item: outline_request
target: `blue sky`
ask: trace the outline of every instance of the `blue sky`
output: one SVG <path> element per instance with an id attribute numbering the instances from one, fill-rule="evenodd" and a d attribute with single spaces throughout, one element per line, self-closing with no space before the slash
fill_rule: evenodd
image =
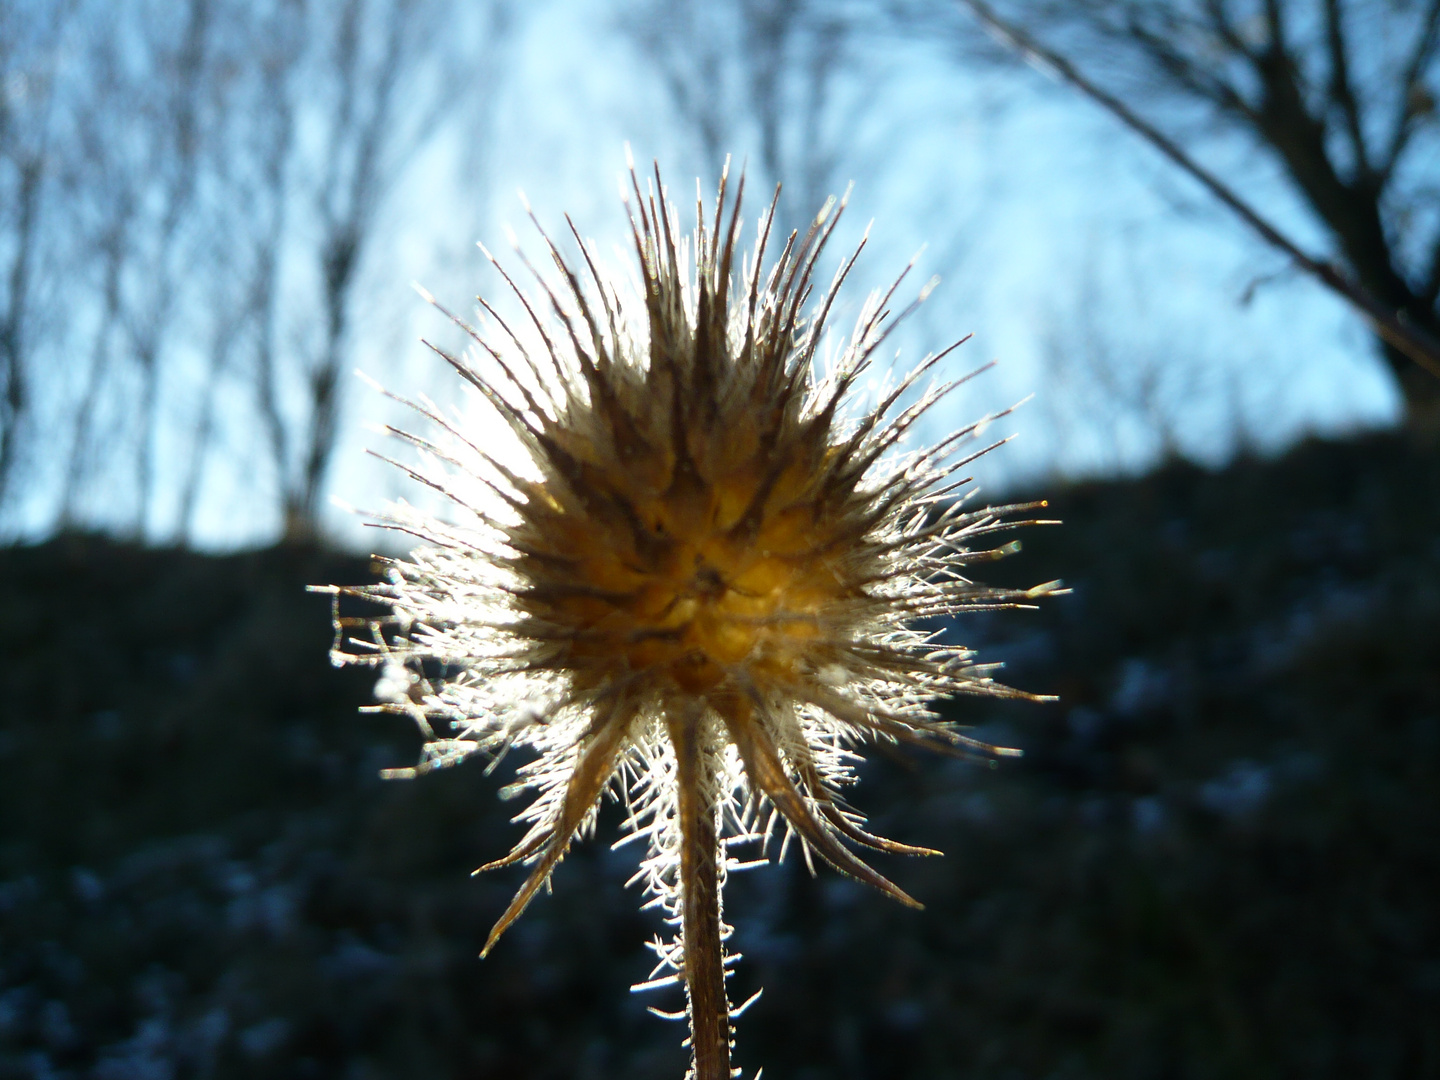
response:
<path id="1" fill-rule="evenodd" d="M 979 478 L 991 493 L 1055 477 L 1137 471 L 1153 463 L 1161 448 L 1154 411 L 1179 452 L 1210 464 L 1227 460 L 1239 442 L 1274 451 L 1310 431 L 1337 433 L 1393 422 L 1399 404 L 1359 322 L 1323 290 L 1292 272 L 1206 196 L 1098 110 L 1029 70 L 962 67 L 945 43 L 884 39 L 871 45 L 864 86 L 841 86 L 841 97 L 859 91 L 870 103 L 861 115 L 836 117 L 853 148 L 838 171 L 856 183 L 835 257 L 873 220 L 872 242 L 834 326 L 846 327 L 867 290 L 884 284 L 924 245 L 913 288 L 937 273 L 944 283 L 902 336 L 902 366 L 965 332 L 975 336 L 956 358 L 954 372 L 995 359 L 999 367 L 930 419 L 933 434 L 1032 394 L 1035 399 L 1003 425 L 1020 438 L 979 466 Z M 612 5 L 594 0 L 552 0 L 519 23 L 484 138 L 447 134 L 429 146 L 390 201 L 387 230 L 367 267 L 368 300 L 354 341 L 354 364 L 401 394 L 427 393 L 444 403 L 460 389 L 416 340 L 445 330 L 409 287 L 414 279 L 464 311 L 476 290 L 495 290 L 472 245 L 480 239 L 503 256 L 508 226 L 533 253 L 536 238 L 515 192 L 522 188 L 547 228 L 559 232 L 566 212 L 606 250 L 625 237 L 618 187 L 627 141 L 642 164 L 658 157 L 673 193 L 689 213 L 701 157 L 695 139 L 678 124 L 659 82 L 615 23 Z M 362 452 L 384 442 L 365 425 L 392 415 L 388 405 L 357 381 L 332 488 L 338 501 L 367 508 L 407 491 L 407 484 Z M 1323 239 L 1280 182 L 1241 143 L 1216 140 L 1203 154 L 1312 249 L 1324 250 Z M 199 541 L 221 547 L 263 539 L 267 522 L 238 523 L 218 493 L 200 523 Z M 376 538 L 338 508 L 326 523 L 339 539 L 363 548 Z M 737 161 L 758 154 L 742 133 L 732 151 Z M 1255 278 L 1277 274 L 1245 304 L 1241 298 Z M 1097 378 L 1094 356 L 1104 353 L 1107 371 Z"/>

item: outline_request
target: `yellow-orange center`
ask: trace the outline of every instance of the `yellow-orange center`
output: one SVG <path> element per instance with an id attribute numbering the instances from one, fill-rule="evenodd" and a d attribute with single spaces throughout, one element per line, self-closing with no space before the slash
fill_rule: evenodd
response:
<path id="1" fill-rule="evenodd" d="M 734 455 L 745 440 L 728 455 L 731 467 L 709 482 L 637 492 L 634 477 L 650 471 L 639 467 L 618 478 L 595 469 L 596 491 L 621 494 L 635 515 L 566 510 L 552 500 L 525 538 L 559 559 L 531 560 L 534 581 L 556 586 L 535 593 L 540 602 L 526 602 L 532 613 L 575 633 L 566 655 L 577 678 L 590 683 L 640 671 L 682 692 L 699 695 L 716 687 L 736 664 L 745 663 L 753 676 L 791 677 L 802 659 L 813 661 L 827 607 L 851 592 L 842 573 L 822 553 L 830 532 L 826 510 L 807 489 L 815 475 L 798 452 L 770 489 L 762 512 L 743 528 L 736 527 L 752 508 L 766 464 L 750 454 Z"/>

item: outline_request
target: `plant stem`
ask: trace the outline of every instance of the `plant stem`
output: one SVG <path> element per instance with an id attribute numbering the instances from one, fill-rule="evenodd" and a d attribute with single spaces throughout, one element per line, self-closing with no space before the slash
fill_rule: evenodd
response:
<path id="1" fill-rule="evenodd" d="M 678 811 L 682 833 L 681 870 L 682 931 L 684 950 L 684 977 L 688 999 L 693 1059 L 692 1080 L 730 1080 L 730 1036 L 728 1000 L 726 996 L 721 929 L 719 863 L 720 853 L 716 826 L 712 779 L 702 758 L 699 717 L 693 714 L 669 725 L 677 757 Z"/>

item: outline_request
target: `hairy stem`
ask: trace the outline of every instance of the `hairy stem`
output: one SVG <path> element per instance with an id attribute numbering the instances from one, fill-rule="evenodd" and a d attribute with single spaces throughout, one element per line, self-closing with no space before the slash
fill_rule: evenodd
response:
<path id="1" fill-rule="evenodd" d="M 709 763 L 703 760 L 699 716 L 694 713 L 670 725 L 678 764 L 678 811 L 682 833 L 681 872 L 682 926 L 684 950 L 684 976 L 688 998 L 693 1059 L 692 1080 L 730 1080 L 730 1031 L 724 972 L 720 906 L 719 847 Z"/>

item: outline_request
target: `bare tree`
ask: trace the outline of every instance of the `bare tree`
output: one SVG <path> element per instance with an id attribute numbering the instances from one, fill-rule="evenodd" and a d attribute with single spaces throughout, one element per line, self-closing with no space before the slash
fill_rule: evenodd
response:
<path id="1" fill-rule="evenodd" d="M 431 33 L 440 28 L 425 25 L 435 13 L 410 0 L 380 4 L 349 0 L 334 15 L 324 61 L 332 80 L 323 171 L 315 193 L 320 225 L 318 250 L 322 287 L 323 335 L 317 354 L 305 376 L 311 414 L 296 478 L 285 496 L 286 537 L 297 538 L 312 534 L 317 520 L 319 501 L 335 446 L 340 402 L 340 382 L 351 319 L 351 305 L 360 265 L 382 201 L 415 149 L 432 133 L 444 97 L 416 103 L 416 77 L 433 58 Z"/>
<path id="2" fill-rule="evenodd" d="M 44 218 L 53 180 L 52 118 L 59 45 L 69 18 L 71 5 L 5 5 L 0 5 L 0 508 L 11 494 L 23 430 L 32 405 L 30 358 L 35 345 L 36 281 L 46 237 Z"/>
<path id="3" fill-rule="evenodd" d="M 411 160 L 471 91 L 460 87 L 461 57 L 445 36 L 457 9 L 447 0 L 346 0 L 328 5 L 295 1 L 273 5 L 253 47 L 263 59 L 252 81 L 253 100 L 241 130 L 232 134 L 249 152 L 250 167 L 235 179 L 254 209 L 244 242 L 249 245 L 248 287 L 244 290 L 259 409 L 278 480 L 286 538 L 297 541 L 314 536 L 338 431 L 357 292 L 382 211 Z M 308 315 L 299 323 L 286 285 L 287 263 L 310 267 L 319 320 Z"/>
<path id="4" fill-rule="evenodd" d="M 156 442 L 155 415 L 160 386 L 160 353 L 172 320 L 180 306 L 179 286 L 187 277 L 182 245 L 201 164 L 203 81 L 209 70 L 206 56 L 213 17 L 213 0 L 187 0 L 179 27 L 165 26 L 157 20 L 149 20 L 147 69 L 170 76 L 158 81 L 141 125 L 150 138 L 143 166 L 147 180 L 146 202 L 155 220 L 142 234 L 149 242 L 139 256 L 145 271 L 134 275 L 132 292 L 124 320 L 140 379 L 139 399 L 136 406 L 136 484 L 135 535 L 146 535 L 154 484 Z"/>
<path id="5" fill-rule="evenodd" d="M 4 496 L 14 468 L 19 431 L 29 404 L 28 375 L 26 369 L 28 303 L 38 240 L 37 222 L 44 170 L 43 157 L 27 155 L 17 162 L 16 209 L 13 231 L 14 245 L 6 278 L 6 309 L 0 317 L 0 497 Z"/>
<path id="6" fill-rule="evenodd" d="M 1434 182 L 1440 131 L 1435 102 L 1440 71 L 1440 0 L 1030 0 L 1009 0 L 1004 6 L 960 0 L 990 28 L 1099 103 L 1206 186 L 1266 242 L 1356 307 L 1374 329 L 1378 346 L 1405 400 L 1407 426 L 1427 440 L 1440 436 L 1440 190 Z M 1283 175 L 1331 240 L 1331 257 L 1311 255 L 1241 192 L 1245 176 L 1222 178 L 1132 104 L 1144 100 L 1148 109 L 1166 100 L 1185 113 L 1201 112 L 1211 132 L 1242 133 Z"/>
<path id="7" fill-rule="evenodd" d="M 41 389 L 53 410 L 71 419 L 69 446 L 55 456 L 60 527 L 126 516 L 139 536 L 156 534 L 158 496 L 174 499 L 173 535 L 186 534 L 205 483 L 207 448 L 216 432 L 248 408 L 255 437 L 234 449 L 251 460 L 239 467 L 264 485 L 264 463 L 273 465 L 275 503 L 289 539 L 314 537 L 343 404 L 342 373 L 348 366 L 367 259 L 382 230 L 405 218 L 403 207 L 387 222 L 391 201 L 414 157 L 445 123 L 487 94 L 495 75 L 491 34 L 505 0 L 469 7 L 450 0 L 186 0 L 176 3 L 78 1 L 69 99 L 56 110 L 64 146 L 46 156 L 16 122 L 18 46 L 0 36 L 7 92 L 0 115 L 0 185 L 12 180 L 17 195 L 43 191 L 38 178 L 54 161 L 69 225 L 40 230 L 22 210 L 40 197 L 0 204 L 0 268 L 14 284 L 0 309 L 0 385 L 12 406 L 0 409 L 0 484 L 9 472 L 30 394 L 25 353 L 36 341 L 28 291 L 36 248 L 13 240 L 66 236 L 66 308 L 75 315 L 43 344 L 68 362 L 44 367 Z M 252 390 L 247 403 L 218 394 L 219 383 L 245 376 Z M 159 470 L 161 448 L 190 446 L 189 461 L 168 456 Z M 465 83 L 467 69 L 489 77 Z"/>
<path id="8" fill-rule="evenodd" d="M 1135 259 L 1132 246 L 1096 238 L 1068 288 L 1050 294 L 1039 321 L 1042 378 L 1037 385 L 1036 408 L 1044 418 L 1041 427 L 1052 444 L 1052 458 L 1061 469 L 1119 474 L 1195 456 L 1213 460 L 1218 456 L 1249 453 L 1286 412 L 1287 391 L 1297 377 L 1295 360 L 1276 356 L 1261 366 L 1234 336 L 1172 298 L 1164 280 Z M 1120 310 L 1131 314 L 1127 319 L 1106 316 Z"/>
<path id="9" fill-rule="evenodd" d="M 207 56 L 215 0 L 189 0 L 183 5 L 165 5 L 159 10 L 96 4 L 81 9 L 83 31 L 72 44 L 78 78 L 66 102 L 61 173 L 73 241 L 67 254 L 67 308 L 96 314 L 88 348 L 55 340 L 52 347 L 85 356 L 60 492 L 59 525 L 68 529 L 80 518 L 86 489 L 106 491 L 112 516 L 117 509 L 118 462 L 129 460 L 130 531 L 137 538 L 149 532 L 160 433 L 157 411 L 163 384 L 162 359 L 177 342 L 176 322 L 185 314 L 187 286 L 205 274 L 189 252 L 202 218 L 194 204 L 209 147 L 203 127 L 212 73 Z"/>
<path id="10" fill-rule="evenodd" d="M 93 463 L 96 415 L 103 387 L 109 375 L 114 345 L 114 328 L 118 320 L 121 301 L 121 275 L 126 265 L 130 219 L 133 212 L 134 200 L 129 189 L 117 185 L 110 192 L 114 198 L 108 207 L 97 241 L 97 252 L 102 260 L 100 314 L 94 330 L 80 399 L 72 427 L 68 462 L 64 471 L 57 523 L 63 531 L 76 525 L 82 488 Z"/>
<path id="11" fill-rule="evenodd" d="M 238 12 L 223 62 L 236 72 L 219 141 L 226 151 L 216 173 L 223 209 L 244 208 L 243 215 L 221 214 L 236 255 L 231 265 L 235 276 L 228 339 L 212 342 L 211 370 L 224 368 L 216 349 L 230 349 L 240 337 L 251 355 L 250 368 L 261 437 L 282 504 L 290 487 L 291 423 L 282 404 L 281 376 L 287 366 L 282 351 L 283 293 L 280 280 L 283 254 L 295 211 L 291 204 L 298 115 L 299 78 L 307 41 L 307 12 L 303 3 L 273 3 Z M 196 496 L 186 498 L 192 507 Z"/>
<path id="12" fill-rule="evenodd" d="M 784 184 L 778 224 L 782 235 L 806 221 L 834 189 L 847 141 L 845 127 L 834 122 L 840 72 L 854 72 L 853 40 L 863 15 L 852 6 L 808 0 L 738 0 L 733 4 L 708 4 L 693 0 L 648 0 L 626 11 L 621 25 L 659 75 L 682 127 L 693 133 L 707 174 L 717 178 L 725 159 L 752 144 L 759 153 L 751 165 L 752 181 Z"/>

